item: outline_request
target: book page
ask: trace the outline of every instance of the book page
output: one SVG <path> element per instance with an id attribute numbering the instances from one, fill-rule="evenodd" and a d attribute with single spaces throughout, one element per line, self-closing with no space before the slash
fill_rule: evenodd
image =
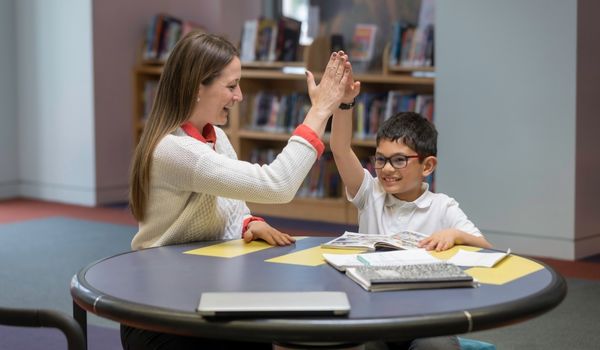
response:
<path id="1" fill-rule="evenodd" d="M 411 249 L 409 250 L 401 250 L 381 252 L 354 254 L 323 254 L 324 260 L 337 269 L 341 271 L 351 267 L 366 266 L 398 266 L 414 264 L 423 264 L 440 262 L 443 260 L 436 258 L 423 249 Z"/>
<path id="2" fill-rule="evenodd" d="M 425 249 L 410 249 L 406 250 L 402 250 L 362 254 L 358 254 L 357 259 L 361 261 L 366 265 L 371 266 L 395 266 L 415 264 L 435 263 L 442 261 L 430 255 Z"/>
<path id="3" fill-rule="evenodd" d="M 375 248 L 375 244 L 380 236 L 375 236 L 375 238 L 371 235 L 357 233 L 351 232 L 346 231 L 343 235 L 321 245 L 324 247 L 328 247 L 351 248 L 360 248 L 360 247 L 372 250 L 376 249 Z"/>
<path id="4" fill-rule="evenodd" d="M 509 248 L 506 252 L 487 253 L 489 252 L 476 252 L 468 251 L 461 249 L 452 257 L 447 261 L 459 266 L 482 267 L 492 267 L 511 253 Z"/>
<path id="5" fill-rule="evenodd" d="M 407 231 L 409 230 L 398 233 L 391 236 L 391 238 L 397 241 L 399 241 L 401 246 L 405 249 L 414 248 L 418 248 L 418 243 L 423 239 L 429 236 L 415 231 Z"/>
<path id="6" fill-rule="evenodd" d="M 325 261 L 337 269 L 345 272 L 346 268 L 353 267 L 364 266 L 364 263 L 357 259 L 358 254 L 329 254 L 325 253 L 322 255 Z"/>
<path id="7" fill-rule="evenodd" d="M 375 246 L 399 249 L 405 249 L 418 248 L 418 242 L 428 236 L 424 234 L 412 231 L 405 231 L 392 235 L 366 234 L 346 231 L 343 235 L 321 245 L 324 247 L 337 247 L 348 248 L 352 247 L 356 248 L 361 247 L 371 250 L 375 250 Z"/>

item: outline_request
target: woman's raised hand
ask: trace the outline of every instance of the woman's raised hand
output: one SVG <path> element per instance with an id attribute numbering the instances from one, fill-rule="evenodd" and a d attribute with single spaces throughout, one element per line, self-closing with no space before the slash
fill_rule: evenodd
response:
<path id="1" fill-rule="evenodd" d="M 348 79 L 351 73 L 351 65 L 346 54 L 343 51 L 333 52 L 331 56 L 320 81 L 318 85 L 315 82 L 313 74 L 309 71 L 306 72 L 307 76 L 308 91 L 312 106 L 319 115 L 328 118 L 338 107 L 344 97 L 348 83 Z"/>

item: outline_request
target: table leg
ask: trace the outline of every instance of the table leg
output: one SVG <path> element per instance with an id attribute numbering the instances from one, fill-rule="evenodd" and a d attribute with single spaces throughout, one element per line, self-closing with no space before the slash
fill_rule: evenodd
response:
<path id="1" fill-rule="evenodd" d="M 74 318 L 80 326 L 84 337 L 84 342 L 87 350 L 87 312 L 77 304 L 78 303 L 73 302 L 73 316 Z"/>

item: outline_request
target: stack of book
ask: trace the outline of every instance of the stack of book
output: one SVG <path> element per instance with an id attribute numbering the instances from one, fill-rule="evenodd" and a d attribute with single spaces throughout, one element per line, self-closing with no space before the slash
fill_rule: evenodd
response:
<path id="1" fill-rule="evenodd" d="M 491 268 L 510 255 L 510 248 L 506 252 L 482 251 L 471 251 L 458 248 L 456 253 L 447 261 L 441 259 L 422 248 L 418 248 L 418 242 L 427 236 L 421 233 L 410 231 L 405 231 L 394 235 L 383 235 L 346 232 L 341 236 L 322 244 L 321 248 L 360 249 L 365 252 L 354 254 L 340 254 L 324 253 L 323 258 L 330 265 L 340 271 L 345 271 L 346 275 L 367 291 L 384 291 L 414 289 L 477 287 L 479 283 L 474 279 L 460 267 L 478 267 Z M 394 249 L 390 251 L 374 252 L 379 248 Z"/>
<path id="2" fill-rule="evenodd" d="M 418 289 L 447 288 L 470 287 L 477 287 L 478 283 L 471 276 L 467 274 L 459 267 L 453 264 L 445 262 L 438 262 L 436 263 L 414 264 L 395 266 L 372 266 L 352 267 L 346 269 L 346 275 L 367 291 L 384 291 Z"/>

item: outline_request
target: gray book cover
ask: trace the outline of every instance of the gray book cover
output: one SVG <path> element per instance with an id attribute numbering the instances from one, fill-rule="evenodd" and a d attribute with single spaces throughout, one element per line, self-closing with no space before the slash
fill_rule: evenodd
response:
<path id="1" fill-rule="evenodd" d="M 463 287 L 476 287 L 477 283 L 473 278 L 456 265 L 444 262 L 439 263 L 413 264 L 398 266 L 365 266 L 346 269 L 347 276 L 369 291 L 399 290 L 406 289 L 452 288 Z"/>

